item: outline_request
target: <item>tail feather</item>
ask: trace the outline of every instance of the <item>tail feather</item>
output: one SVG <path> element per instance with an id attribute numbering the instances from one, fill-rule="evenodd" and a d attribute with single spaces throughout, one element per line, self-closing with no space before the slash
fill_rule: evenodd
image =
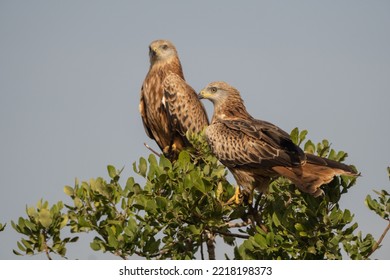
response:
<path id="1" fill-rule="evenodd" d="M 326 167 L 334 169 L 337 173 L 336 175 L 346 175 L 357 176 L 358 174 L 351 166 L 332 160 L 325 158 L 320 157 L 312 154 L 306 154 L 306 163 L 307 163 L 320 166 L 326 166 Z"/>
<path id="2" fill-rule="evenodd" d="M 330 182 L 333 180 L 334 176 L 340 175 L 357 176 L 359 175 L 353 168 L 345 164 L 328 159 L 316 156 L 311 154 L 307 154 L 306 163 L 299 167 L 287 167 L 279 166 L 272 168 L 282 176 L 286 177 L 292 181 L 300 190 L 304 192 L 309 193 L 316 197 L 322 195 L 323 191 L 319 187 Z"/>

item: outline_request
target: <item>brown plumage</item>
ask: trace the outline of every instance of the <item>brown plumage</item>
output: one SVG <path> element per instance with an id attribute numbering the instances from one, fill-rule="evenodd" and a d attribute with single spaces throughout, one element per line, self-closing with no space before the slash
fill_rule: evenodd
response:
<path id="1" fill-rule="evenodd" d="M 149 47 L 150 67 L 142 86 L 139 108 L 144 127 L 147 134 L 150 138 L 154 139 L 160 148 L 168 158 L 174 159 L 179 151 L 190 145 L 185 134 L 188 130 L 193 133 L 200 133 L 208 124 L 207 115 L 202 103 L 198 100 L 196 92 L 185 82 L 181 64 L 175 46 L 170 42 L 166 40 L 156 40 L 151 43 Z"/>
<path id="2" fill-rule="evenodd" d="M 255 119 L 247 112 L 238 90 L 224 82 L 212 82 L 200 92 L 199 97 L 211 100 L 214 105 L 214 114 L 210 125 L 206 130 L 206 137 L 212 151 L 216 156 L 233 174 L 238 184 L 242 186 L 247 194 L 251 195 L 255 188 L 262 192 L 266 192 L 271 179 L 276 177 L 283 176 L 289 179 L 302 191 L 317 196 L 323 193 L 319 186 L 330 182 L 335 175 L 358 175 L 352 168 L 344 164 L 310 154 L 306 154 L 296 145 L 292 141 L 289 134 L 271 123 Z"/>

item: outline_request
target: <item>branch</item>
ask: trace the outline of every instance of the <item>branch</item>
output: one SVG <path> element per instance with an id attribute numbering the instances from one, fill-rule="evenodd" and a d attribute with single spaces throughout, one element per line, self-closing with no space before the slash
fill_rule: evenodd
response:
<path id="1" fill-rule="evenodd" d="M 390 229 L 390 219 L 389 222 L 387 226 L 377 242 L 373 245 L 372 250 L 367 256 L 368 259 L 379 247 L 384 238 Z"/>
<path id="2" fill-rule="evenodd" d="M 232 222 L 226 223 L 226 226 L 229 228 L 244 227 L 252 224 L 252 221 L 248 220 L 249 221 L 236 222 Z"/>
<path id="3" fill-rule="evenodd" d="M 201 259 L 204 260 L 204 256 L 203 245 L 203 234 L 200 235 L 201 242 L 200 249 Z"/>
<path id="4" fill-rule="evenodd" d="M 48 259 L 48 260 L 52 260 L 52 259 L 49 253 L 50 253 L 49 246 L 48 248 L 47 241 L 47 236 L 46 231 L 43 231 L 44 238 L 43 242 L 44 248 L 45 253 Z"/>
<path id="5" fill-rule="evenodd" d="M 161 256 L 169 252 L 169 249 L 163 249 L 158 252 L 153 254 L 146 254 L 140 251 L 134 251 L 135 254 L 142 257 L 149 258 L 156 258 Z"/>
<path id="6" fill-rule="evenodd" d="M 206 236 L 207 238 L 206 243 L 209 256 L 209 260 L 216 260 L 215 251 L 215 234 L 213 232 L 207 231 L 206 232 Z"/>
<path id="7" fill-rule="evenodd" d="M 219 234 L 221 235 L 235 237 L 240 238 L 247 239 L 251 236 L 248 235 L 236 233 L 226 232 L 221 231 L 217 230 L 214 230 L 214 232 Z"/>
<path id="8" fill-rule="evenodd" d="M 147 144 L 145 143 L 144 142 L 144 146 L 152 152 L 159 157 L 161 157 L 161 154 L 157 152 Z"/>

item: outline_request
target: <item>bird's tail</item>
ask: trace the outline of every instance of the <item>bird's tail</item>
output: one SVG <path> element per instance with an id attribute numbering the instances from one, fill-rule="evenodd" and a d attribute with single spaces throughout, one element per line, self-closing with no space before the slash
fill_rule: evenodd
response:
<path id="1" fill-rule="evenodd" d="M 302 191 L 310 194 L 316 197 L 322 195 L 323 191 L 319 187 L 330 182 L 333 180 L 334 176 L 340 175 L 357 176 L 359 175 L 352 167 L 342 163 L 310 154 L 306 154 L 306 161 L 301 167 L 283 167 L 279 166 L 272 168 L 281 175 L 289 179 Z"/>

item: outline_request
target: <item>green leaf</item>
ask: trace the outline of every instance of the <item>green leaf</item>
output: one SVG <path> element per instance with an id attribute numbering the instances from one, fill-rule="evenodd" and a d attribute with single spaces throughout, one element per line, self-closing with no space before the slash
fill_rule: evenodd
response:
<path id="1" fill-rule="evenodd" d="M 110 178 L 114 179 L 117 175 L 117 172 L 115 167 L 111 165 L 108 165 L 107 167 L 108 173 Z"/>
<path id="2" fill-rule="evenodd" d="M 65 186 L 64 189 L 64 193 L 69 196 L 72 197 L 74 196 L 74 192 L 73 188 L 69 186 Z"/>
<path id="3" fill-rule="evenodd" d="M 182 166 L 180 167 L 185 168 L 190 162 L 191 158 L 189 152 L 188 152 L 185 150 L 184 150 L 180 152 L 177 162 L 179 166 Z"/>
<path id="4" fill-rule="evenodd" d="M 314 143 L 310 140 L 309 140 L 305 143 L 304 148 L 305 152 L 312 154 L 316 153 L 315 152 L 315 147 Z"/>
<path id="5" fill-rule="evenodd" d="M 311 254 L 315 254 L 316 252 L 316 250 L 314 246 L 311 246 L 307 248 L 307 252 Z"/>
<path id="6" fill-rule="evenodd" d="M 17 244 L 17 248 L 18 247 L 20 251 L 26 251 L 25 245 L 24 247 L 18 240 Z"/>
<path id="7" fill-rule="evenodd" d="M 129 177 L 126 183 L 125 190 L 130 191 L 128 192 L 133 192 L 133 187 L 135 183 L 135 181 L 133 177 Z"/>
<path id="8" fill-rule="evenodd" d="M 73 243 L 78 241 L 79 237 L 78 236 L 71 238 L 69 241 L 69 243 Z"/>
<path id="9" fill-rule="evenodd" d="M 276 213 L 274 212 L 272 215 L 272 220 L 275 226 L 278 227 L 281 225 L 280 221 Z"/>
<path id="10" fill-rule="evenodd" d="M 23 239 L 21 240 L 26 249 L 25 248 L 25 252 L 26 250 L 27 249 L 31 249 L 32 251 L 32 244 L 36 244 L 36 243 L 35 239 L 34 241 L 30 241 Z"/>
<path id="11" fill-rule="evenodd" d="M 99 241 L 98 240 L 94 240 L 94 241 L 90 243 L 90 245 L 91 249 L 95 251 L 99 251 L 101 249 L 101 245 Z"/>
<path id="12" fill-rule="evenodd" d="M 52 219 L 50 215 L 50 211 L 47 209 L 41 209 L 39 213 L 39 221 L 42 226 L 46 228 L 49 228 L 52 222 Z"/>
<path id="13" fill-rule="evenodd" d="M 343 214 L 343 222 L 346 223 L 350 223 L 352 221 L 353 217 L 351 214 L 350 210 L 346 209 Z"/>
<path id="14" fill-rule="evenodd" d="M 68 215 L 63 215 L 62 218 L 62 220 L 59 227 L 61 229 L 65 227 L 69 219 L 68 220 Z"/>
<path id="15" fill-rule="evenodd" d="M 24 255 L 15 250 L 13 250 L 13 252 L 14 254 L 19 256 L 23 256 Z"/>
<path id="16" fill-rule="evenodd" d="M 200 234 L 200 230 L 197 226 L 193 225 L 191 225 L 187 228 L 191 231 L 191 233 L 196 235 Z"/>
<path id="17" fill-rule="evenodd" d="M 367 205 L 370 210 L 377 211 L 378 207 L 379 209 L 379 203 L 378 205 L 377 201 L 373 200 L 370 195 L 367 195 L 366 199 L 365 200 L 365 204 Z"/>
<path id="18" fill-rule="evenodd" d="M 156 202 L 157 206 L 160 210 L 161 211 L 165 210 L 167 206 L 168 202 L 168 200 L 164 197 L 159 196 L 157 197 L 156 198 Z"/>
<path id="19" fill-rule="evenodd" d="M 265 237 L 259 234 L 256 234 L 254 237 L 254 239 L 256 242 L 260 247 L 260 248 L 264 248 L 263 249 L 267 247 L 267 242 Z"/>
<path id="20" fill-rule="evenodd" d="M 106 227 L 106 231 L 108 236 L 108 245 L 116 249 L 117 249 L 119 244 L 115 233 L 115 227 L 113 226 L 109 226 L 111 227 Z"/>
<path id="21" fill-rule="evenodd" d="M 162 156 L 161 155 L 159 164 L 163 169 L 167 170 L 172 169 L 172 165 L 170 161 L 166 158 L 164 157 L 166 156 Z"/>
<path id="22" fill-rule="evenodd" d="M 299 234 L 299 235 L 303 237 L 307 237 L 308 235 L 308 233 L 304 231 L 300 231 Z"/>
<path id="23" fill-rule="evenodd" d="M 197 174 L 193 173 L 192 172 L 191 176 L 187 176 L 186 179 L 185 184 L 186 186 L 190 186 L 192 185 L 198 190 L 204 194 L 206 194 L 206 189 L 203 181 Z"/>
<path id="24" fill-rule="evenodd" d="M 27 211 L 28 216 L 34 218 L 36 217 L 37 213 L 34 207 L 28 207 L 26 213 Z"/>
<path id="25" fill-rule="evenodd" d="M 140 175 L 144 177 L 146 176 L 147 168 L 147 162 L 142 156 L 139 161 L 139 171 Z"/>
<path id="26" fill-rule="evenodd" d="M 308 133 L 308 131 L 306 130 L 304 130 L 300 132 L 299 136 L 299 140 L 298 145 L 299 145 L 305 140 Z"/>
<path id="27" fill-rule="evenodd" d="M 300 223 L 296 223 L 294 226 L 297 231 L 305 231 L 305 230 L 304 226 Z"/>
<path id="28" fill-rule="evenodd" d="M 75 197 L 73 201 L 74 201 L 74 204 L 76 208 L 81 209 L 83 207 L 83 203 L 81 199 L 79 197 Z"/>
<path id="29" fill-rule="evenodd" d="M 294 144 L 298 145 L 298 139 L 299 131 L 297 127 L 296 127 L 291 131 L 290 135 L 291 139 L 292 140 Z"/>
<path id="30" fill-rule="evenodd" d="M 150 154 L 148 158 L 149 163 L 151 167 L 157 167 L 158 165 L 156 157 L 154 154 Z"/>

